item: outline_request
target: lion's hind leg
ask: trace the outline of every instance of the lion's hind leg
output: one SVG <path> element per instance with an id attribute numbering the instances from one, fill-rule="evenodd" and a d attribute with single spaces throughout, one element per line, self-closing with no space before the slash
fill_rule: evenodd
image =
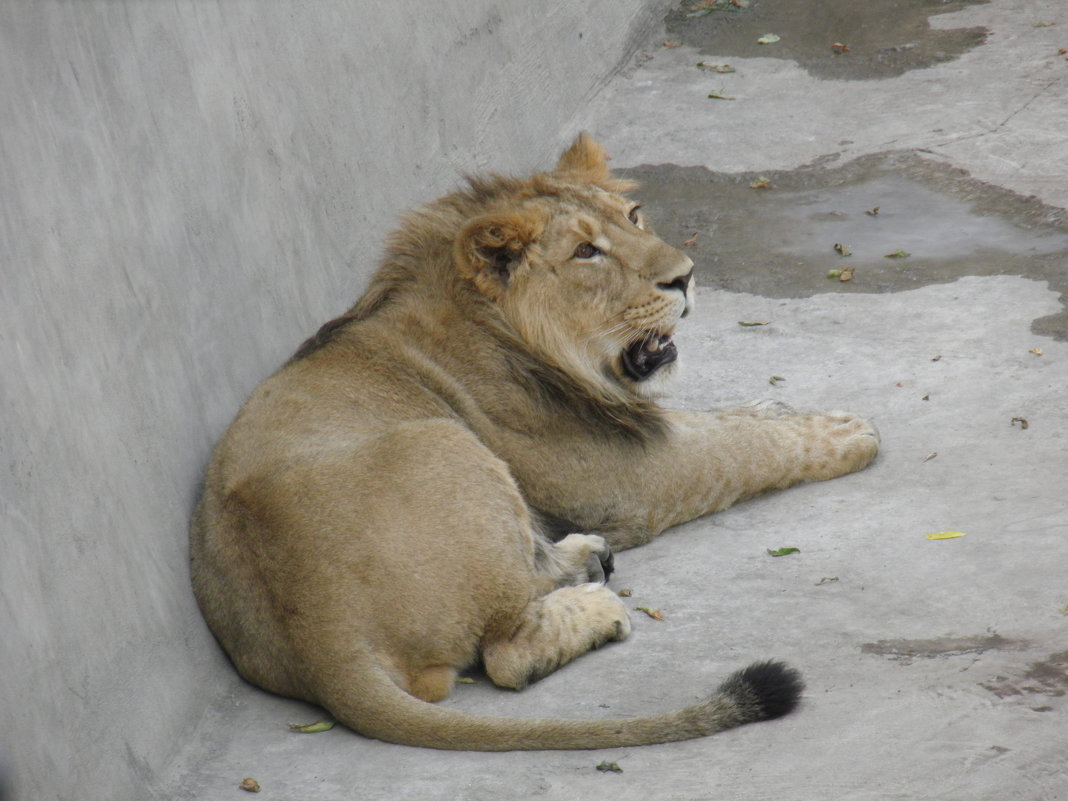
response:
<path id="1" fill-rule="evenodd" d="M 513 632 L 508 637 L 485 642 L 481 651 L 487 675 L 499 686 L 520 689 L 561 667 L 587 651 L 613 640 L 623 640 L 630 634 L 631 626 L 626 608 L 614 592 L 598 583 L 588 583 L 575 586 L 563 587 L 531 602 L 523 611 Z"/>

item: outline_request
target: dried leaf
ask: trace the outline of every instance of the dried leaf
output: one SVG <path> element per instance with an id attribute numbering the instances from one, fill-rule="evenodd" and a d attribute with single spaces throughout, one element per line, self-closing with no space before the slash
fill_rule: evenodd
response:
<path id="1" fill-rule="evenodd" d="M 852 251 L 850 246 L 842 243 L 835 243 L 833 247 L 834 251 L 841 256 L 846 257 L 852 255 Z"/>
<path id="2" fill-rule="evenodd" d="M 780 37 L 772 32 L 761 37 L 756 42 L 763 45 L 774 43 L 780 41 Z"/>
<path id="3" fill-rule="evenodd" d="M 682 44 L 678 42 L 669 41 L 665 41 L 661 43 L 663 47 L 670 49 L 675 49 L 679 48 L 683 46 Z"/>
<path id="4" fill-rule="evenodd" d="M 662 610 L 641 606 L 634 608 L 638 611 L 643 612 L 651 618 L 655 620 L 662 621 L 664 618 Z"/>
<path id="5" fill-rule="evenodd" d="M 259 783 L 253 778 L 246 778 L 239 784 L 239 789 L 249 792 L 258 793 L 261 789 Z"/>
<path id="6" fill-rule="evenodd" d="M 773 386 L 777 386 L 779 382 L 782 382 L 786 380 L 786 378 L 781 376 L 774 375 L 769 378 L 769 383 Z"/>
<path id="7" fill-rule="evenodd" d="M 710 99 L 725 100 L 730 101 L 735 100 L 735 97 L 727 96 L 717 91 L 712 91 L 706 96 Z"/>
<path id="8" fill-rule="evenodd" d="M 623 769 L 615 762 L 604 761 L 594 767 L 596 770 L 602 772 L 622 773 Z"/>
<path id="9" fill-rule="evenodd" d="M 923 459 L 924 464 L 925 463 L 937 457 L 937 453 L 938 452 L 934 451 L 930 453 Z"/>
<path id="10" fill-rule="evenodd" d="M 728 64 L 710 64 L 702 61 L 696 64 L 697 68 L 702 70 L 714 72 L 720 74 L 730 74 L 736 72 L 735 68 Z"/>
<path id="11" fill-rule="evenodd" d="M 723 4 L 724 0 L 701 0 L 690 8 L 690 12 L 685 15 L 688 17 L 699 17 L 710 13 Z"/>
<path id="12" fill-rule="evenodd" d="M 869 210 L 865 210 L 865 214 L 869 216 L 877 216 L 881 207 L 877 206 Z"/>
<path id="13" fill-rule="evenodd" d="M 941 532 L 937 532 L 928 534 L 924 537 L 928 540 L 942 540 L 958 538 L 966 536 L 966 532 L 954 531 L 945 531 Z"/>
<path id="14" fill-rule="evenodd" d="M 1013 417 L 1009 424 L 1014 426 L 1018 423 L 1020 424 L 1021 430 L 1027 430 L 1029 427 L 1029 423 L 1027 419 L 1020 417 Z"/>
<path id="15" fill-rule="evenodd" d="M 766 177 L 760 176 L 749 185 L 749 188 L 759 190 L 763 190 L 772 188 L 772 182 Z"/>
<path id="16" fill-rule="evenodd" d="M 845 44 L 837 42 L 831 45 L 831 50 L 836 54 L 841 54 L 845 53 L 850 52 L 849 46 Z"/>
<path id="17" fill-rule="evenodd" d="M 305 724 L 289 724 L 289 730 L 302 733 L 317 733 L 331 730 L 335 725 L 335 721 L 331 720 L 322 720 L 313 723 Z"/>
<path id="18" fill-rule="evenodd" d="M 853 267 L 843 267 L 838 276 L 838 280 L 841 282 L 847 282 L 853 279 L 855 270 Z"/>
<path id="19" fill-rule="evenodd" d="M 768 325 L 771 323 L 769 322 L 749 322 L 739 321 L 737 325 L 744 327 L 756 327 Z"/>
<path id="20" fill-rule="evenodd" d="M 937 362 L 941 360 L 942 358 L 941 354 L 936 356 L 931 358 L 932 363 L 933 362 Z"/>
<path id="21" fill-rule="evenodd" d="M 920 399 L 923 401 L 929 401 L 930 399 L 930 394 L 927 394 Z"/>
<path id="22" fill-rule="evenodd" d="M 631 597 L 633 593 L 633 589 L 626 588 L 624 589 L 620 589 L 617 594 L 621 597 Z"/>
<path id="23" fill-rule="evenodd" d="M 773 557 L 780 557 L 796 553 L 800 553 L 800 549 L 795 547 L 783 547 L 778 549 L 767 549 L 768 554 Z"/>
<path id="24" fill-rule="evenodd" d="M 680 247 L 691 247 L 696 244 L 699 232 L 694 232 L 692 236 L 688 239 L 680 244 Z"/>
<path id="25" fill-rule="evenodd" d="M 885 255 L 886 258 L 908 258 L 911 254 L 901 249 L 899 249 L 891 253 Z"/>
<path id="26" fill-rule="evenodd" d="M 836 576 L 834 577 L 825 577 L 821 578 L 819 582 L 817 582 L 815 586 L 820 586 L 827 583 L 831 583 L 838 582 L 839 578 Z"/>
<path id="27" fill-rule="evenodd" d="M 1038 28 L 1051 27 L 1055 25 L 1056 23 L 1048 21 L 1041 21 L 1034 24 L 1033 27 Z"/>
<path id="28" fill-rule="evenodd" d="M 1036 356 L 1042 356 L 1043 352 L 1042 348 L 1036 348 L 1030 349 L 1028 352 Z"/>

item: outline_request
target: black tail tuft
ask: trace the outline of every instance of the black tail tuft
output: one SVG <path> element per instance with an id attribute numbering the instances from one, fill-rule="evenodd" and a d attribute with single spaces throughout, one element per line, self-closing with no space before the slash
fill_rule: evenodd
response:
<path id="1" fill-rule="evenodd" d="M 770 720 L 791 712 L 797 706 L 804 685 L 799 672 L 782 662 L 774 661 L 756 662 L 729 676 L 718 689 L 720 693 L 733 697 L 741 706 L 751 708 L 754 720 Z"/>

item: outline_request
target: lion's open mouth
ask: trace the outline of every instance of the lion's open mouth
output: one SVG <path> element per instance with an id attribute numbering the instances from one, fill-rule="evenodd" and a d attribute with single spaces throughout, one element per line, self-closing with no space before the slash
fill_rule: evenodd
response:
<path id="1" fill-rule="evenodd" d="M 676 360 L 678 355 L 676 347 L 672 340 L 670 335 L 651 332 L 622 352 L 622 364 L 625 372 L 632 380 L 639 381 L 647 379 L 660 368 Z"/>

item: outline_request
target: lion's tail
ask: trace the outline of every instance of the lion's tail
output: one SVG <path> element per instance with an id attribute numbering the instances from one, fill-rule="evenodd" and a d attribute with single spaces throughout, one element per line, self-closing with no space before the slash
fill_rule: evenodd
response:
<path id="1" fill-rule="evenodd" d="M 700 737 L 748 723 L 776 718 L 790 712 L 798 702 L 803 686 L 799 672 L 778 661 L 757 662 L 729 676 L 710 697 L 690 706 L 652 716 L 623 719 L 585 719 L 513 718 L 476 715 L 418 700 L 396 685 L 381 666 L 369 658 L 356 675 L 340 669 L 319 686 L 318 701 L 339 721 L 365 736 L 400 744 L 443 749 L 483 751 L 573 749 L 596 749 L 670 742 Z"/>

